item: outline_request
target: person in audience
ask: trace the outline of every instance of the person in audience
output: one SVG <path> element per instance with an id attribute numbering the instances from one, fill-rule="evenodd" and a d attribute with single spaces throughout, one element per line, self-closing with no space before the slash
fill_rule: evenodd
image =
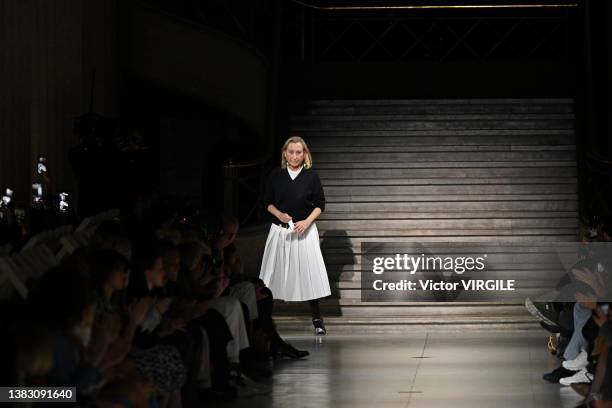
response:
<path id="1" fill-rule="evenodd" d="M 144 298 L 126 308 L 121 295 L 127 286 L 129 277 L 129 268 L 127 259 L 115 251 L 106 249 L 95 251 L 90 254 L 90 270 L 96 302 L 96 314 L 94 335 L 102 336 L 106 333 L 115 331 L 119 333 L 115 341 L 109 345 L 104 361 L 104 366 L 108 380 L 108 384 L 99 397 L 100 401 L 115 403 L 127 403 L 146 406 L 156 391 L 156 386 L 152 378 L 137 371 L 137 364 L 129 355 L 135 333 L 144 320 L 153 303 L 153 298 Z"/>
<path id="2" fill-rule="evenodd" d="M 182 243 L 179 247 L 184 274 L 187 276 L 195 296 L 199 301 L 204 301 L 213 310 L 219 313 L 223 317 L 231 336 L 226 345 L 226 354 L 229 365 L 231 385 L 237 388 L 239 395 L 250 395 L 270 392 L 269 390 L 256 384 L 250 377 L 261 378 L 272 374 L 256 366 L 247 353 L 250 343 L 245 322 L 245 310 L 236 298 L 229 296 L 221 296 L 229 281 L 218 273 L 213 267 L 210 249 L 202 242 L 197 240 Z"/>
<path id="3" fill-rule="evenodd" d="M 199 298 L 208 302 L 208 306 L 216 310 L 223 315 L 232 334 L 232 338 L 227 347 L 229 362 L 235 365 L 239 365 L 240 351 L 249 347 L 249 342 L 244 318 L 240 302 L 232 297 L 220 297 L 221 294 L 229 284 L 229 280 L 225 277 L 216 275 L 212 267 L 210 249 L 206 248 L 201 241 L 193 241 L 180 244 L 181 261 L 189 277 L 190 283 L 194 287 Z"/>
<path id="4" fill-rule="evenodd" d="M 113 338 L 92 339 L 91 333 L 95 314 L 95 304 L 90 288 L 89 277 L 76 270 L 65 266 L 51 269 L 44 275 L 32 290 L 28 299 L 30 320 L 36 327 L 48 329 L 52 350 L 52 364 L 45 376 L 44 384 L 50 386 L 75 386 L 80 399 L 89 400 L 104 384 L 104 374 L 101 366 L 105 349 Z M 96 349 L 103 351 L 96 353 Z"/>
<path id="5" fill-rule="evenodd" d="M 166 393 L 169 405 L 181 405 L 181 395 L 180 390 L 187 380 L 187 372 L 190 368 L 190 362 L 194 352 L 193 341 L 188 337 L 176 332 L 180 328 L 162 325 L 162 317 L 169 307 L 170 303 L 168 298 L 161 298 L 156 296 L 157 290 L 165 288 L 166 276 L 163 267 L 161 254 L 153 244 L 141 244 L 139 249 L 134 254 L 133 269 L 131 273 L 128 289 L 128 299 L 134 302 L 147 297 L 155 299 L 134 339 L 134 348 L 131 353 L 139 365 L 139 370 L 152 373 L 157 386 Z M 163 340 L 159 337 L 171 336 L 175 334 L 179 335 Z M 155 354 L 149 352 L 150 347 L 155 349 Z"/>
<path id="6" fill-rule="evenodd" d="M 612 332 L 611 317 L 610 311 L 600 329 L 600 345 L 599 356 L 594 380 L 589 390 L 585 400 L 584 405 L 588 406 L 590 405 L 595 408 L 608 408 L 612 407 L 612 362 L 609 356 L 612 345 Z"/>
<path id="7" fill-rule="evenodd" d="M 29 385 L 76 385 L 79 401 L 86 405 L 105 407 L 169 407 L 198 406 L 207 401 L 270 393 L 269 387 L 255 381 L 271 375 L 269 360 L 270 355 L 297 358 L 307 356 L 308 352 L 295 349 L 280 337 L 272 319 L 273 294 L 260 279 L 251 279 L 243 275 L 244 262 L 234 241 L 239 227 L 237 218 L 229 216 L 219 217 L 219 227 L 208 234 L 200 227 L 189 222 L 157 224 L 146 208 L 125 221 L 121 218 L 104 221 L 97 225 L 88 246 L 79 248 L 64 258 L 60 266 L 51 270 L 33 287 L 24 312 L 19 319 L 11 319 L 10 334 L 1 340 L 8 350 L 17 350 L 5 360 L 7 383 Z M 36 322 L 34 328 L 16 325 L 16 321 Z"/>
<path id="8" fill-rule="evenodd" d="M 115 220 L 109 220 L 101 223 L 96 229 L 90 245 L 94 249 L 110 249 L 115 251 L 122 255 L 127 259 L 130 260 L 132 256 L 132 247 L 131 242 L 124 230 L 124 229 L 120 222 Z"/>
<path id="9" fill-rule="evenodd" d="M 236 246 L 232 243 L 224 248 L 223 253 L 223 265 L 225 273 L 234 284 L 230 287 L 230 295 L 236 295 L 238 291 L 238 298 L 240 299 L 240 289 L 245 290 L 252 291 L 256 301 L 256 314 L 252 313 L 253 338 L 259 335 L 258 340 L 259 347 L 265 350 L 273 356 L 287 357 L 296 359 L 308 356 L 309 352 L 305 350 L 298 350 L 284 340 L 282 338 L 277 331 L 272 318 L 273 308 L 273 294 L 260 279 L 256 279 L 247 286 L 240 286 L 241 283 L 245 283 L 247 279 L 243 273 L 243 262 Z M 263 339 L 265 345 L 260 344 Z M 262 339 L 260 333 L 264 335 Z"/>
<path id="10" fill-rule="evenodd" d="M 181 251 L 172 242 L 164 241 L 160 243 L 163 267 L 166 273 L 167 281 L 164 294 L 174 300 L 168 314 L 185 322 L 186 329 L 196 337 L 203 336 L 202 341 L 207 343 L 207 347 L 202 347 L 201 351 L 203 360 L 200 366 L 200 372 L 192 378 L 203 391 L 213 398 L 230 398 L 236 396 L 236 389 L 229 384 L 229 366 L 226 352 L 228 343 L 232 340 L 232 336 L 222 315 L 213 309 L 209 308 L 208 302 L 197 299 L 194 294 L 194 287 L 199 284 L 196 278 L 192 281 L 198 268 L 194 267 L 194 271 L 187 271 L 181 267 Z M 181 250 L 186 251 L 186 247 L 182 246 Z"/>
<path id="11" fill-rule="evenodd" d="M 579 261 L 570 268 L 569 272 L 562 280 L 559 286 L 562 298 L 574 297 L 577 302 L 571 303 L 572 317 L 572 330 L 566 335 L 569 339 L 562 355 L 564 359 L 562 366 L 552 372 L 544 375 L 545 380 L 579 388 L 581 384 L 588 384 L 593 382 L 593 388 L 598 390 L 603 379 L 601 366 L 607 364 L 601 362 L 602 357 L 607 358 L 606 353 L 602 352 L 600 330 L 606 319 L 609 306 L 607 302 L 610 264 L 609 255 L 599 247 L 595 246 L 585 247 L 578 252 Z M 564 326 L 560 318 L 565 310 L 561 309 L 561 314 L 555 318 L 552 314 L 541 318 L 554 319 L 543 326 L 548 329 Z M 539 317 L 544 315 L 542 305 L 531 303 L 532 308 L 537 309 L 534 314 Z M 606 234 L 601 231 L 592 238 L 600 237 L 606 240 Z M 583 236 L 582 243 L 592 239 Z M 603 226 L 602 231 L 607 227 Z"/>

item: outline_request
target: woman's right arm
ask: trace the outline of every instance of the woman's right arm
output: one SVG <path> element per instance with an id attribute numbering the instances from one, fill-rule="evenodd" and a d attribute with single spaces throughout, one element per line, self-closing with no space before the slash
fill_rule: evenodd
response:
<path id="1" fill-rule="evenodd" d="M 276 177 L 275 177 L 277 173 L 273 171 L 269 176 L 266 187 L 264 198 L 264 203 L 266 206 L 266 210 L 275 217 L 282 223 L 287 223 L 291 220 L 291 216 L 287 214 L 282 212 L 274 205 L 275 201 L 275 187 Z"/>
<path id="2" fill-rule="evenodd" d="M 292 219 L 291 216 L 278 210 L 273 204 L 269 204 L 267 207 L 267 211 L 276 217 L 280 221 L 284 223 L 287 223 Z"/>

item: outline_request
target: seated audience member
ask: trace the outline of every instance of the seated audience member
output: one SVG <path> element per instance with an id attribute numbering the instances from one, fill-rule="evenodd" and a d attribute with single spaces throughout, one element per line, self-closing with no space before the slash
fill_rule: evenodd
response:
<path id="1" fill-rule="evenodd" d="M 134 259 L 128 289 L 128 301 L 136 301 L 147 298 L 154 298 L 153 304 L 148 311 L 146 316 L 134 338 L 134 347 L 131 354 L 139 364 L 140 371 L 148 372 L 157 377 L 158 382 L 163 391 L 167 393 L 170 401 L 180 401 L 181 396 L 180 389 L 185 383 L 190 360 L 194 352 L 194 345 L 192 339 L 177 332 L 177 328 L 162 324 L 162 318 L 170 303 L 168 298 L 159 298 L 155 296 L 156 290 L 164 288 L 166 278 L 160 253 L 154 245 L 142 245 L 134 253 Z M 164 337 L 174 335 L 179 334 L 164 341 Z"/>

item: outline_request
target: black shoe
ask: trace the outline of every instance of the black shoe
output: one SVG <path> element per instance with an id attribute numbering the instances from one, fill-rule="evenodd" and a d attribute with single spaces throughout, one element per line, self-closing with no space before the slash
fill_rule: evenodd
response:
<path id="1" fill-rule="evenodd" d="M 559 313 L 554 309 L 554 303 L 550 302 L 534 302 L 528 297 L 525 302 L 525 305 L 528 311 L 534 316 L 545 323 L 550 326 L 558 326 L 557 322 L 559 317 Z"/>
<path id="2" fill-rule="evenodd" d="M 240 370 L 243 374 L 256 381 L 260 381 L 272 376 L 273 372 L 270 368 L 270 364 L 267 360 L 265 363 L 250 361 L 245 362 L 240 362 Z"/>
<path id="3" fill-rule="evenodd" d="M 283 343 L 274 351 L 274 355 L 280 357 L 286 357 L 294 359 L 297 359 L 305 357 L 309 355 L 309 352 L 305 350 L 299 350 L 287 343 Z"/>
<path id="4" fill-rule="evenodd" d="M 540 326 L 549 332 L 555 334 L 560 333 L 561 330 L 558 325 L 550 325 L 544 322 L 545 321 L 540 321 Z"/>
<path id="5" fill-rule="evenodd" d="M 323 320 L 319 318 L 317 319 L 313 319 L 313 323 L 315 330 L 315 335 L 326 335 L 326 331 Z"/>
<path id="6" fill-rule="evenodd" d="M 561 367 L 558 368 L 549 373 L 544 374 L 542 378 L 546 381 L 553 383 L 558 384 L 560 379 L 574 375 L 577 372 L 575 371 L 568 370 L 561 366 Z"/>

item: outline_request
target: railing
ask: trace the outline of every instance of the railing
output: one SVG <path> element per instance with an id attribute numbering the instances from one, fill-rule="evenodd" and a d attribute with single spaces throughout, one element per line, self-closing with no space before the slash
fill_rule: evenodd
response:
<path id="1" fill-rule="evenodd" d="M 331 2 L 301 1 L 293 0 L 284 4 L 284 54 L 286 59 L 311 63 L 366 62 L 481 62 L 520 61 L 561 61 L 570 58 L 567 44 L 572 43 L 572 19 L 578 7 L 577 2 L 556 1 L 555 4 L 545 1 L 530 2 L 532 7 L 521 6 L 519 2 L 473 2 L 449 1 L 445 3 L 416 1 L 412 2 L 375 1 Z"/>

